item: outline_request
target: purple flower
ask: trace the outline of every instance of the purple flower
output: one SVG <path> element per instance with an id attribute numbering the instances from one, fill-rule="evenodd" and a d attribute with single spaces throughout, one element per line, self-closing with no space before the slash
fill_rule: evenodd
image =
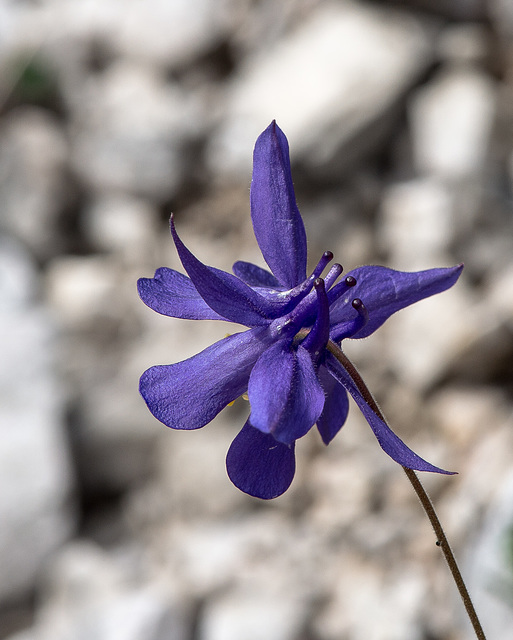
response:
<path id="1" fill-rule="evenodd" d="M 204 265 L 182 244 L 171 218 L 171 232 L 180 258 L 188 277 L 169 268 L 159 268 L 153 277 L 138 280 L 139 295 L 145 304 L 159 313 L 177 318 L 227 320 L 250 328 L 224 338 L 193 357 L 179 363 L 151 367 L 141 376 L 140 391 L 153 415 L 170 428 L 191 430 L 203 427 L 234 399 L 248 392 L 251 414 L 229 449 L 226 462 L 229 477 L 238 488 L 253 496 L 268 499 L 281 495 L 289 487 L 295 472 L 294 444 L 316 424 L 324 443 L 328 445 L 348 417 L 348 391 L 363 413 L 383 450 L 400 464 L 411 469 L 447 473 L 420 458 L 399 439 L 369 405 L 352 377 L 328 349 L 329 340 L 339 345 L 343 339 L 368 337 L 397 310 L 453 286 L 461 273 L 462 265 L 411 273 L 401 272 L 378 266 L 358 267 L 341 280 L 342 266 L 335 264 L 321 277 L 334 255 L 325 251 L 312 273 L 306 276 L 307 246 L 305 229 L 296 203 L 292 181 L 287 139 L 274 121 L 259 137 L 255 145 L 251 197 L 251 214 L 255 235 L 270 272 L 248 262 L 235 262 L 232 274 Z"/>

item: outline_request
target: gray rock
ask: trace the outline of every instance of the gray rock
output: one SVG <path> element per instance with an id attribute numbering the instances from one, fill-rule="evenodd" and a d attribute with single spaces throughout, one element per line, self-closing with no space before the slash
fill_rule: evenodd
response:
<path id="1" fill-rule="evenodd" d="M 408 88 L 430 63 L 433 57 L 429 31 L 423 23 L 407 14 L 351 2 L 337 3 L 327 2 L 319 5 L 297 29 L 274 46 L 259 52 L 244 64 L 229 90 L 226 121 L 210 149 L 211 166 L 216 169 L 247 172 L 252 158 L 248 152 L 257 136 L 274 118 L 287 134 L 294 158 L 300 157 L 312 167 L 327 171 L 349 166 L 354 159 L 373 146 L 387 128 L 391 113 Z"/>
<path id="2" fill-rule="evenodd" d="M 43 590 L 44 602 L 33 628 L 15 636 L 11 640 L 26 638 L 33 640 L 183 640 L 186 636 L 184 614 L 179 610 L 176 600 L 162 588 L 145 584 L 142 579 L 135 580 L 137 573 L 129 565 L 134 559 L 122 552 L 110 556 L 92 544 L 78 542 L 65 548 L 49 568 Z"/>
<path id="3" fill-rule="evenodd" d="M 455 20 L 473 20 L 485 18 L 486 10 L 486 0 L 405 0 L 402 2 L 415 8 L 419 8 L 445 16 Z"/>
<path id="4" fill-rule="evenodd" d="M 0 335 L 9 337 L 3 341 L 0 368 L 0 484 L 0 574 L 0 604 L 18 598 L 29 591 L 44 561 L 70 535 L 75 519 L 69 509 L 69 500 L 73 481 L 63 422 L 63 391 L 55 375 L 55 325 L 46 310 L 33 301 L 35 275 L 26 254 L 15 244 L 3 238 L 0 247 Z"/>
<path id="5" fill-rule="evenodd" d="M 473 547 L 468 554 L 468 564 L 471 572 L 469 586 L 473 595 L 473 600 L 487 635 L 497 640 L 508 640 L 513 626 L 513 611 L 512 604 L 513 582 L 513 476 L 510 472 L 509 476 L 501 478 L 500 488 L 489 504 L 485 520 Z"/>
<path id="6" fill-rule="evenodd" d="M 67 158 L 67 147 L 63 133 L 55 119 L 42 109 L 27 107 L 20 107 L 5 118 L 0 128 L 0 228 L 16 236 L 25 243 L 40 257 L 47 257 L 58 247 L 57 217 L 65 201 L 64 164 Z"/>
<path id="7" fill-rule="evenodd" d="M 513 37 L 513 6 L 509 0 L 492 0 L 489 4 L 489 11 L 493 21 L 495 24 L 498 31 L 508 38 Z"/>
<path id="8" fill-rule="evenodd" d="M 386 579 L 382 571 L 375 564 L 358 557 L 357 554 L 347 554 L 342 563 L 339 557 L 339 577 L 328 606 L 324 608 L 315 624 L 316 630 L 323 639 L 332 640 L 343 637 L 368 638 L 375 640 L 421 640 L 423 634 L 417 621 L 423 602 L 426 597 L 424 579 L 419 569 L 413 565 L 407 566 L 402 562 L 400 572 L 390 572 Z"/>
<path id="9" fill-rule="evenodd" d="M 490 53 L 490 38 L 486 29 L 482 24 L 476 23 L 456 23 L 446 27 L 441 33 L 439 39 L 437 47 L 439 57 L 445 62 L 451 64 L 460 64 L 477 65 L 485 62 Z"/>
<path id="10" fill-rule="evenodd" d="M 157 433 L 148 428 L 151 418 L 138 394 L 138 377 L 143 371 L 130 362 L 130 346 L 134 334 L 135 314 L 130 311 L 137 300 L 136 275 L 121 268 L 113 254 L 109 256 L 64 256 L 51 262 L 46 273 L 46 288 L 48 301 L 67 331 L 67 339 L 64 344 L 61 366 L 69 381 L 71 393 L 79 408 L 74 436 L 83 480 L 87 485 L 120 490 L 149 472 L 152 464 L 151 450 Z"/>

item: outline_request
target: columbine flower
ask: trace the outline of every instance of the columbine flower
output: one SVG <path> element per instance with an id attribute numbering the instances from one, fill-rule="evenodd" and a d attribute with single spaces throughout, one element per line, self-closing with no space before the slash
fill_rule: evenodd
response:
<path id="1" fill-rule="evenodd" d="M 139 296 L 151 309 L 168 316 L 187 319 L 216 319 L 242 324 L 250 329 L 224 338 L 193 357 L 179 363 L 151 367 L 141 376 L 140 391 L 152 414 L 170 428 L 192 430 L 205 426 L 227 405 L 247 391 L 251 415 L 229 448 L 226 463 L 229 477 L 238 488 L 253 496 L 268 499 L 279 496 L 289 487 L 295 472 L 294 444 L 316 424 L 324 443 L 328 445 L 348 417 L 348 391 L 363 413 L 383 450 L 399 464 L 414 470 L 449 473 L 423 460 L 403 443 L 371 408 L 349 371 L 329 351 L 329 345 L 350 338 L 363 338 L 374 332 L 393 313 L 417 301 L 450 288 L 459 277 L 463 265 L 411 273 L 401 272 L 378 266 L 366 266 L 355 269 L 339 281 L 343 268 L 335 263 L 322 279 L 321 275 L 334 256 L 326 251 L 309 277 L 306 272 L 307 253 L 305 228 L 296 204 L 292 181 L 287 139 L 274 121 L 260 136 L 255 145 L 251 197 L 251 214 L 255 235 L 270 272 L 251 263 L 236 261 L 232 274 L 204 265 L 182 244 L 171 218 L 171 231 L 181 262 L 189 277 L 169 268 L 159 268 L 152 279 L 143 278 L 138 281 Z"/>

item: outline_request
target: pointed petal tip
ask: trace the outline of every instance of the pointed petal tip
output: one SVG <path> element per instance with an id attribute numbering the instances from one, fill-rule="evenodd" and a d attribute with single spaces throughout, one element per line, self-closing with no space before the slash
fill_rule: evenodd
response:
<path id="1" fill-rule="evenodd" d="M 446 475 L 458 475 L 458 472 L 455 472 L 442 469 L 428 463 L 425 464 L 428 465 L 428 468 L 421 468 L 415 467 L 405 466 L 405 468 L 416 471 L 435 473 Z"/>
<path id="2" fill-rule="evenodd" d="M 253 171 L 250 193 L 251 215 L 255 235 L 264 258 L 273 273 L 285 288 L 293 288 L 306 279 L 307 247 L 305 227 L 296 203 L 291 171 L 288 140 L 274 120 L 259 136 L 255 144 L 253 156 Z"/>

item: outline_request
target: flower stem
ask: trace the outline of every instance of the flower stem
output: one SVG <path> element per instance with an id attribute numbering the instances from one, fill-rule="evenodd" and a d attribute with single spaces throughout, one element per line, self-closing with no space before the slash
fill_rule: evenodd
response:
<path id="1" fill-rule="evenodd" d="M 437 539 L 436 543 L 441 549 L 460 595 L 462 599 L 468 616 L 478 640 L 486 640 L 485 635 L 453 553 L 432 502 L 415 472 L 408 468 L 403 468 L 433 528 Z M 381 420 L 388 424 L 380 408 L 356 368 L 343 352 L 338 345 L 329 340 L 327 348 L 347 371 L 367 403 Z"/>

